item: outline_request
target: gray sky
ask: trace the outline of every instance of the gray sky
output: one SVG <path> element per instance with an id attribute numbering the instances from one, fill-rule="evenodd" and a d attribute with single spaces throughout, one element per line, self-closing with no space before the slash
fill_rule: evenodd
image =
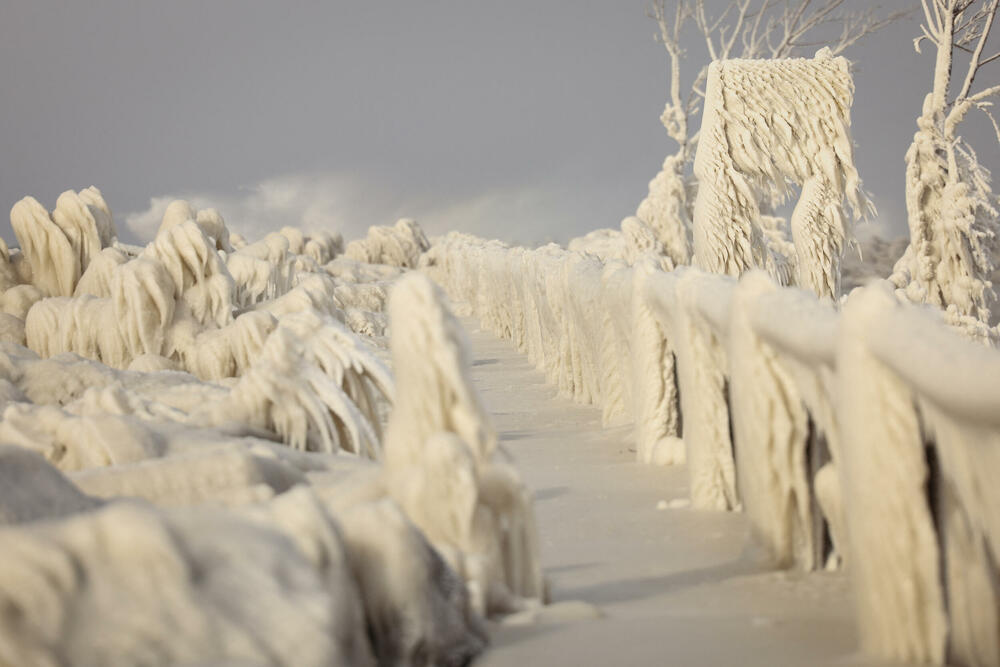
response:
<path id="1" fill-rule="evenodd" d="M 614 226 L 633 211 L 672 145 L 658 119 L 666 98 L 666 54 L 654 40 L 655 24 L 644 16 L 645 0 L 459 2 L 321 2 L 88 0 L 3 0 L 0 28 L 0 204 L 5 210 L 29 193 L 51 209 L 59 192 L 97 184 L 111 205 L 121 233 L 128 218 L 140 238 L 155 230 L 156 206 L 177 195 L 218 206 L 231 227 L 252 237 L 269 227 L 290 224 L 341 229 L 348 238 L 405 214 L 419 219 L 431 234 L 453 228 L 514 241 L 563 240 L 596 228 Z M 880 210 L 881 224 L 897 234 L 904 229 L 903 160 L 924 95 L 930 87 L 934 56 L 913 54 L 916 19 L 887 28 L 846 54 L 857 63 L 854 123 L 859 171 Z M 996 169 L 1000 156 L 984 122 L 974 119 L 985 161 Z M 693 41 L 692 65 L 702 65 L 702 55 Z M 0 233 L 13 239 L 5 215 Z M 1000 79 L 1000 65 L 986 77 Z"/>

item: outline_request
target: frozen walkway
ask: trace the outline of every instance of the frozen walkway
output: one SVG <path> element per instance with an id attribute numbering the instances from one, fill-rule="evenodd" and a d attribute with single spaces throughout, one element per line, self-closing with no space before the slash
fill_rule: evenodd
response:
<path id="1" fill-rule="evenodd" d="M 542 560 L 554 600 L 582 599 L 602 607 L 602 619 L 559 624 L 493 628 L 493 647 L 476 665 L 557 665 L 801 666 L 866 664 L 857 657 L 847 582 L 842 574 L 773 572 L 761 567 L 746 549 L 747 525 L 741 514 L 701 512 L 679 507 L 657 510 L 659 500 L 668 503 L 688 496 L 684 468 L 655 468 L 637 464 L 627 428 L 602 429 L 599 411 L 562 398 L 512 345 L 478 329 L 474 320 L 465 318 L 473 355 L 473 378 L 494 418 L 502 441 L 534 494 L 541 538 Z"/>

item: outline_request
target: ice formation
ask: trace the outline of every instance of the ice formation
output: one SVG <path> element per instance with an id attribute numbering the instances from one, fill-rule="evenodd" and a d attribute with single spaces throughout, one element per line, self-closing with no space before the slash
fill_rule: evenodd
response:
<path id="1" fill-rule="evenodd" d="M 845 407 L 840 414 L 843 456 L 849 468 L 844 478 L 845 513 L 852 563 L 862 558 L 855 581 L 862 621 L 862 640 L 873 652 L 894 658 L 975 665 L 995 663 L 1000 656 L 1000 633 L 996 625 L 1000 603 L 995 586 L 985 583 L 997 579 L 996 563 L 987 553 L 995 552 L 1000 535 L 995 488 L 987 479 L 996 468 L 998 372 L 1000 365 L 997 352 L 957 338 L 931 312 L 894 303 L 888 285 L 851 296 L 844 313 L 845 332 L 837 355 L 844 372 L 837 393 Z M 877 499 L 883 512 L 852 511 L 852 506 L 870 507 L 872 490 L 867 481 L 877 477 L 884 490 Z M 885 416 L 871 418 L 880 407 Z"/>
<path id="2" fill-rule="evenodd" d="M 661 201 L 678 204 L 681 181 L 666 176 L 653 184 L 638 219 L 626 219 L 621 230 L 599 230 L 571 242 L 567 250 L 552 245 L 531 250 L 449 233 L 426 256 L 426 270 L 445 286 L 459 309 L 477 316 L 485 328 L 512 340 L 564 395 L 601 406 L 605 424 L 632 421 L 637 457 L 643 462 L 687 463 L 692 506 L 743 511 L 755 539 L 779 566 L 814 569 L 848 564 L 866 651 L 888 659 L 995 665 L 998 649 L 995 551 L 1000 529 L 986 471 L 995 471 L 996 352 L 978 351 L 947 333 L 945 321 L 985 340 L 996 339 L 985 322 L 990 267 L 982 258 L 991 237 L 982 216 L 992 211 L 985 172 L 955 143 L 958 182 L 910 179 L 919 183 L 924 214 L 938 192 L 956 216 L 948 230 L 923 249 L 947 245 L 936 273 L 911 248 L 897 267 L 896 285 L 911 299 L 950 305 L 943 319 L 900 306 L 888 296 L 894 285 L 877 281 L 849 297 L 844 315 L 838 313 L 842 253 L 851 238 L 845 201 L 855 216 L 868 208 L 854 165 L 848 128 L 852 86 L 845 61 L 821 53 L 809 61 L 727 61 L 713 64 L 695 174 L 700 177 L 694 223 L 694 264 L 713 272 L 742 276 L 740 281 L 674 267 L 665 239 L 650 231 L 657 228 L 653 186 L 672 193 Z M 802 187 L 797 205 L 788 223 L 769 213 L 790 183 Z M 907 163 L 925 168 L 947 152 L 928 140 L 925 158 L 919 158 L 919 140 Z M 960 281 L 941 282 L 940 298 L 931 299 L 919 276 L 967 276 Z"/>
<path id="3" fill-rule="evenodd" d="M 823 297 L 839 298 L 840 257 L 853 236 L 843 202 L 847 199 L 856 217 L 869 207 L 854 166 L 849 114 L 854 89 L 846 59 L 830 57 L 827 49 L 812 59 L 715 61 L 709 68 L 702 126 L 694 166 L 699 183 L 693 218 L 693 252 L 695 264 L 708 271 L 738 276 L 752 268 L 768 269 L 774 278 L 780 277 L 781 251 L 770 243 L 760 224 L 761 203 L 783 199 L 789 181 L 802 187 L 790 224 L 795 253 L 795 283 Z"/>
<path id="4" fill-rule="evenodd" d="M 873 294 L 867 298 L 853 297 L 844 313 L 846 333 L 838 350 L 838 400 L 851 418 L 840 418 L 845 464 L 842 479 L 855 588 L 862 602 L 858 607 L 863 641 L 876 651 L 906 659 L 940 661 L 943 657 L 946 629 L 934 523 L 926 495 L 930 476 L 923 448 L 918 414 L 911 407 L 912 398 L 901 380 L 888 371 L 868 352 L 864 334 L 847 327 L 868 327 L 878 303 Z M 868 512 L 874 492 L 878 495 L 878 512 Z M 896 570 L 896 577 L 884 576 L 888 566 Z M 891 524 L 893 539 L 889 540 L 884 530 Z"/>
<path id="5" fill-rule="evenodd" d="M 376 349 L 382 342 L 362 343 L 347 326 L 383 337 L 384 287 L 338 281 L 312 258 L 296 254 L 312 242 L 313 255 L 328 262 L 339 245 L 336 236 L 313 239 L 288 228 L 234 251 L 224 221 L 214 209 L 196 211 L 184 200 L 169 205 L 155 240 L 136 254 L 119 246 L 100 247 L 114 229 L 96 190 L 82 191 L 98 203 L 84 209 L 81 196 L 65 192 L 51 217 L 30 197 L 16 204 L 11 214 L 31 268 L 32 285 L 14 285 L 3 294 L 8 313 L 23 320 L 23 327 L 12 321 L 4 327 L 6 340 L 25 344 L 44 358 L 71 352 L 118 369 L 171 369 L 188 371 L 203 380 L 217 382 L 232 378 L 226 396 L 185 413 L 187 422 L 210 425 L 243 420 L 300 448 L 325 451 L 341 449 L 376 457 L 380 435 L 379 410 L 392 393 L 391 382 Z M 36 240 L 45 234 L 55 249 L 47 255 Z M 66 266 L 86 266 L 82 276 L 64 275 Z M 67 237 L 59 228 L 86 230 Z M 80 252 L 61 260 L 67 246 Z M 381 298 L 357 298 L 374 290 Z M 54 292 L 59 298 L 38 298 Z"/>
<path id="6" fill-rule="evenodd" d="M 612 260 L 621 260 L 630 265 L 637 263 L 646 258 L 650 258 L 666 270 L 673 268 L 675 263 L 654 229 L 641 219 L 635 216 L 630 216 L 623 219 L 619 230 L 598 230 L 583 237 L 571 240 L 567 247 L 570 251 L 590 254 L 606 262 Z"/>
<path id="7" fill-rule="evenodd" d="M 391 344 L 399 394 L 386 431 L 385 462 L 387 485 L 393 498 L 467 582 L 474 608 L 484 615 L 522 610 L 528 599 L 542 600 L 543 592 L 536 531 L 530 496 L 513 468 L 494 459 L 497 436 L 468 376 L 468 361 L 460 325 L 443 305 L 443 298 L 428 278 L 412 273 L 400 279 L 394 287 L 390 306 Z"/>
<path id="8" fill-rule="evenodd" d="M 463 601 L 461 584 L 411 524 L 386 500 L 331 512 L 315 493 L 302 487 L 267 502 L 232 510 L 197 508 L 158 509 L 141 502 L 118 500 L 56 520 L 0 529 L 7 564 L 0 578 L 0 593 L 6 608 L 20 612 L 0 625 L 0 657 L 10 664 L 56 664 L 61 661 L 84 665 L 193 662 L 255 661 L 266 655 L 271 664 L 287 665 L 464 664 L 484 646 L 484 632 Z"/>
<path id="9" fill-rule="evenodd" d="M 665 256 L 655 253 L 636 254 L 634 267 L 614 259 L 603 265 L 589 250 L 568 251 L 552 246 L 527 251 L 452 233 L 432 250 L 434 275 L 445 285 L 455 301 L 471 305 L 485 327 L 516 343 L 565 395 L 602 406 L 605 424 L 636 420 L 641 460 L 676 463 L 684 461 L 683 445 L 678 438 L 680 425 L 672 349 L 662 333 L 662 327 L 644 301 L 635 297 L 649 273 L 663 273 Z M 660 369 L 660 373 L 646 372 L 651 368 Z"/>
<path id="10" fill-rule="evenodd" d="M 784 288 L 762 271 L 747 272 L 739 281 L 689 268 L 667 271 L 651 256 L 631 266 L 616 258 L 594 267 L 595 254 L 549 246 L 529 251 L 452 232 L 431 249 L 427 268 L 460 306 L 465 303 L 486 328 L 515 343 L 567 396 L 602 406 L 606 422 L 633 421 L 638 459 L 648 462 L 687 463 L 692 506 L 745 511 L 754 535 L 776 565 L 809 569 L 846 565 L 854 587 L 861 638 L 867 651 L 882 658 L 994 665 L 998 651 L 996 565 L 991 556 L 1000 536 L 996 496 L 987 477 L 995 472 L 1000 356 L 948 332 L 944 319 L 892 300 L 892 283 L 876 282 L 851 294 L 842 315 L 831 302 L 803 289 Z"/>
<path id="11" fill-rule="evenodd" d="M 631 317 L 626 321 L 631 328 L 630 348 L 633 359 L 625 359 L 632 367 L 632 393 L 636 426 L 637 451 L 639 462 L 664 465 L 685 463 L 686 455 L 684 443 L 680 438 L 681 430 L 677 372 L 677 356 L 670 342 L 674 338 L 666 334 L 663 322 L 658 319 L 651 303 L 645 296 L 648 281 L 654 278 L 659 267 L 651 261 L 635 268 L 632 278 Z M 624 338 L 623 332 L 618 332 L 619 339 Z M 656 374 L 647 370 L 658 369 Z"/>
<path id="12" fill-rule="evenodd" d="M 818 473 L 816 443 L 810 441 L 810 420 L 808 408 L 796 384 L 794 375 L 754 325 L 755 308 L 764 296 L 778 291 L 776 285 L 760 273 L 750 273 L 739 285 L 732 297 L 727 353 L 730 373 L 729 398 L 736 459 L 737 483 L 744 507 L 758 540 L 767 547 L 773 560 L 781 566 L 797 565 L 812 570 L 823 563 L 822 518 L 817 516 L 817 503 L 812 494 L 813 477 Z"/>
<path id="13" fill-rule="evenodd" d="M 372 226 L 369 230 L 366 238 L 348 243 L 344 251 L 345 257 L 363 262 L 413 268 L 417 266 L 421 254 L 429 248 L 429 243 L 423 232 L 413 219 L 403 218 L 391 227 Z"/>
<path id="14" fill-rule="evenodd" d="M 691 255 L 690 224 L 691 211 L 688 203 L 690 186 L 685 177 L 685 151 L 666 157 L 660 172 L 650 181 L 648 194 L 640 203 L 636 212 L 636 216 L 654 230 L 665 251 L 675 266 L 689 264 Z"/>
<path id="15" fill-rule="evenodd" d="M 492 458 L 495 436 L 469 382 L 457 326 L 426 279 L 415 275 L 403 280 L 392 343 L 407 393 L 399 396 L 387 364 L 387 295 L 402 269 L 340 257 L 340 236 L 310 236 L 288 227 L 251 244 L 230 232 L 219 213 L 173 202 L 154 240 L 143 249 L 116 243 L 109 210 L 95 189 L 63 194 L 52 216 L 29 197 L 11 211 L 22 249 L 4 252 L 0 360 L 0 533 L 7 565 L 0 579 L 2 606 L 12 612 L 0 619 L 0 662 L 7 664 L 118 664 L 269 659 L 272 664 L 467 664 L 487 643 L 481 616 L 530 608 L 543 598 L 531 501 L 511 467 Z M 458 534 L 437 521 L 461 495 L 414 492 L 422 481 L 460 479 L 472 472 L 472 513 Z M 403 468 L 383 450 L 383 427 L 389 414 L 396 452 L 411 446 L 423 468 Z M 413 406 L 454 396 L 460 401 L 427 419 Z M 443 369 L 435 400 L 420 380 Z M 415 222 L 396 227 L 404 239 L 424 239 Z M 408 425 L 424 424 L 420 441 L 409 440 Z M 468 460 L 437 455 L 448 451 L 468 451 Z M 420 254 L 427 241 L 415 242 L 404 251 Z M 423 309 L 405 305 L 419 296 Z"/>
<path id="16" fill-rule="evenodd" d="M 721 276 L 708 276 L 684 269 L 673 274 L 663 274 L 648 282 L 647 293 L 654 290 L 665 299 L 644 297 L 668 334 L 676 356 L 676 379 L 683 422 L 683 439 L 693 508 L 726 510 L 735 508 L 740 504 L 737 494 L 727 394 L 726 317 L 731 296 L 731 281 Z"/>
<path id="17" fill-rule="evenodd" d="M 91 259 L 116 239 L 109 208 L 96 188 L 91 187 L 79 192 L 65 191 L 58 199 L 56 208 L 50 215 L 38 201 L 29 196 L 16 203 L 11 211 L 11 224 L 18 239 L 24 259 L 30 267 L 33 284 L 47 296 L 71 296 L 81 275 L 87 268 Z"/>
<path id="18" fill-rule="evenodd" d="M 30 196 L 13 205 L 11 220 L 20 248 L 0 247 L 0 549 L 0 664 L 77 664 L 269 661 L 275 664 L 468 664 L 487 644 L 482 617 L 542 618 L 546 594 L 531 496 L 503 452 L 470 377 L 463 332 L 433 278 L 457 307 L 521 350 L 567 398 L 599 406 L 604 424 L 630 424 L 639 462 L 686 465 L 691 507 L 745 512 L 752 536 L 776 566 L 809 570 L 847 566 L 864 650 L 882 658 L 968 666 L 1000 663 L 1000 497 L 993 479 L 1000 464 L 1000 356 L 953 333 L 951 323 L 988 342 L 994 203 L 986 174 L 952 130 L 980 97 L 968 97 L 974 69 L 947 115 L 937 80 L 907 159 L 911 244 L 890 282 L 872 282 L 841 301 L 841 257 L 852 236 L 844 201 L 856 217 L 868 207 L 853 161 L 848 118 L 853 92 L 846 61 L 822 50 L 813 60 L 720 60 L 709 68 L 696 164 L 697 201 L 683 173 L 688 144 L 665 162 L 635 216 L 561 247 L 519 248 L 454 232 L 430 244 L 415 221 L 405 219 L 345 245 L 341 236 L 283 228 L 251 242 L 230 230 L 219 212 L 176 201 L 168 205 L 156 236 L 145 248 L 118 243 L 110 210 L 96 188 L 62 193 L 51 213 Z M 936 0 L 929 38 L 951 47 L 943 6 Z M 802 189 L 789 221 L 770 215 L 792 184 Z M 948 307 L 944 314 L 902 303 L 900 298 Z M 679 107 L 667 107 L 667 130 L 681 122 Z"/>
<path id="19" fill-rule="evenodd" d="M 991 111 L 992 99 L 1000 94 L 1000 85 L 988 85 L 977 91 L 974 85 L 984 80 L 976 74 L 994 58 L 985 54 L 999 6 L 990 0 L 964 2 L 933 0 L 922 4 L 925 20 L 921 36 L 914 42 L 917 52 L 925 39 L 936 48 L 933 90 L 926 96 L 912 144 L 906 154 L 906 204 L 911 243 L 890 277 L 902 298 L 947 309 L 949 322 L 971 337 L 994 344 L 1000 335 L 991 325 L 991 313 L 996 297 L 989 277 L 995 268 L 994 253 L 1000 234 L 1000 201 L 992 191 L 990 172 L 979 163 L 975 148 L 960 135 L 960 126 L 971 110 L 983 111 L 998 128 Z M 964 51 L 962 63 L 954 62 L 956 50 Z"/>

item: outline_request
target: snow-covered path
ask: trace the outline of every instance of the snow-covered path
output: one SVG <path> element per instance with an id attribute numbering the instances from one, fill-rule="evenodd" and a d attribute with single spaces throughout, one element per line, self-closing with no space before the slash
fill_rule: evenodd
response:
<path id="1" fill-rule="evenodd" d="M 493 628 L 493 648 L 476 664 L 487 665 L 732 665 L 869 665 L 858 657 L 846 577 L 839 573 L 804 574 L 768 571 L 747 548 L 747 525 L 741 514 L 694 511 L 683 507 L 687 483 L 683 467 L 655 468 L 636 464 L 627 428 L 602 429 L 598 410 L 573 403 L 557 393 L 512 345 L 480 330 L 473 319 L 463 319 L 472 347 L 473 379 L 495 419 L 504 447 L 510 452 L 535 498 L 544 568 L 555 601 L 579 599 L 601 606 L 604 616 L 598 620 Z M 656 509 L 662 499 L 671 508 Z"/>

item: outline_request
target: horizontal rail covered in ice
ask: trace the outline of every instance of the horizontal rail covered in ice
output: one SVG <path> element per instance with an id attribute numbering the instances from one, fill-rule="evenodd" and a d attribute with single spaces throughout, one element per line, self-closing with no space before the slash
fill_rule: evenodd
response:
<path id="1" fill-rule="evenodd" d="M 738 280 L 686 267 L 667 273 L 654 261 L 641 259 L 631 266 L 550 245 L 530 251 L 453 232 L 436 243 L 425 262 L 459 307 L 468 307 L 487 329 L 514 342 L 569 398 L 602 407 L 605 424 L 634 423 L 637 456 L 642 462 L 687 463 L 693 507 L 746 511 L 756 540 L 766 547 L 777 565 L 814 569 L 847 561 L 855 592 L 862 642 L 868 651 L 883 657 L 964 664 L 1000 663 L 996 553 L 1000 553 L 1000 487 L 993 481 L 1000 472 L 1000 354 L 955 334 L 932 311 L 900 303 L 879 283 L 854 291 L 840 310 L 800 289 L 779 287 L 759 271 Z"/>

